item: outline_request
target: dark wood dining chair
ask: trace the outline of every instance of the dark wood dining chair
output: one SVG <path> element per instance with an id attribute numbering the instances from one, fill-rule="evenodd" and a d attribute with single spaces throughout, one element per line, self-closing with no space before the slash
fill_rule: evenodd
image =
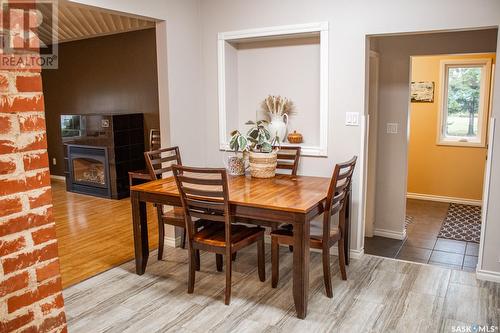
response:
<path id="1" fill-rule="evenodd" d="M 146 169 L 136 170 L 128 172 L 129 178 L 129 187 L 150 181 L 157 178 L 151 178 L 151 174 L 149 172 L 147 166 Z M 149 135 L 149 151 L 160 149 L 161 143 L 160 130 L 156 129 L 151 129 Z"/>
<path id="2" fill-rule="evenodd" d="M 301 151 L 301 146 L 281 146 L 278 151 L 277 158 L 277 165 L 276 170 L 280 173 L 285 173 L 289 170 L 288 174 L 293 175 L 297 175 L 298 168 Z M 290 230 L 294 229 L 292 224 L 285 224 L 280 227 Z M 289 246 L 290 251 L 293 251 L 293 246 Z"/>
<path id="3" fill-rule="evenodd" d="M 339 263 L 341 274 L 343 280 L 347 279 L 345 264 L 346 257 L 344 244 L 345 240 L 345 215 L 344 211 L 348 204 L 347 199 L 351 190 L 351 186 L 352 178 L 357 158 L 355 155 L 351 160 L 336 165 L 331 179 L 324 210 L 322 221 L 311 221 L 310 243 L 310 247 L 322 250 L 323 271 L 326 293 L 329 298 L 333 297 L 331 281 L 330 256 L 330 248 L 337 243 L 338 247 Z M 271 232 L 272 281 L 272 287 L 276 288 L 279 277 L 279 248 L 280 244 L 289 245 L 293 245 L 293 230 L 281 228 Z M 331 223 L 332 216 L 336 215 L 339 212 L 339 221 L 338 226 L 332 228 Z"/>
<path id="4" fill-rule="evenodd" d="M 193 293 L 195 280 L 196 256 L 196 250 L 208 251 L 216 254 L 217 269 L 222 271 L 222 256 L 224 256 L 226 265 L 225 304 L 229 306 L 231 293 L 232 254 L 252 244 L 257 243 L 258 274 L 261 281 L 265 281 L 264 229 L 260 227 L 250 227 L 233 223 L 233 217 L 230 213 L 228 191 L 227 175 L 225 169 L 217 169 L 197 168 L 174 165 L 172 169 L 179 191 L 184 212 L 186 227 L 188 235 L 189 264 L 188 283 L 188 293 Z M 198 218 L 213 223 L 206 223 L 202 230 L 197 230 L 192 218 Z"/>
<path id="5" fill-rule="evenodd" d="M 171 147 L 145 152 L 144 154 L 147 166 L 151 179 L 155 180 L 163 178 L 163 174 L 172 172 L 172 165 L 175 164 L 182 165 L 179 147 Z M 165 224 L 177 227 L 182 228 L 183 232 L 181 240 L 181 244 L 182 248 L 185 248 L 186 234 L 184 216 L 182 208 L 176 207 L 172 210 L 165 212 L 162 205 L 156 205 L 158 218 L 158 231 L 159 236 L 158 245 L 158 260 L 162 260 L 164 247 Z"/>
<path id="6" fill-rule="evenodd" d="M 301 146 L 280 146 L 277 155 L 277 163 L 276 170 L 280 173 L 284 171 L 290 170 L 289 174 L 293 175 L 297 175 L 298 166 L 301 152 Z"/>
<path id="7" fill-rule="evenodd" d="M 301 146 L 276 146 L 273 148 L 278 149 L 277 158 L 277 165 L 276 167 L 277 173 L 281 173 L 293 175 L 297 175 L 297 173 L 301 151 Z M 252 224 L 256 224 L 260 225 L 265 226 L 273 230 L 277 229 L 276 224 L 263 221 L 249 221 L 249 219 L 241 218 L 237 221 L 241 223 Z M 290 224 L 285 224 L 280 227 L 287 229 L 292 230 L 294 225 Z M 292 251 L 294 247 L 290 246 L 290 251 Z M 236 259 L 236 254 L 234 254 L 232 258 Z"/>

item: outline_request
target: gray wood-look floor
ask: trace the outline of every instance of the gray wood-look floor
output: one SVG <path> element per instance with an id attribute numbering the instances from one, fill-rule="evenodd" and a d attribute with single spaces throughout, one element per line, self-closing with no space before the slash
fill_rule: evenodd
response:
<path id="1" fill-rule="evenodd" d="M 267 279 L 265 283 L 260 282 L 257 275 L 256 250 L 252 247 L 239 254 L 233 269 L 232 301 L 229 307 L 223 304 L 224 282 L 224 273 L 216 272 L 214 255 L 202 254 L 201 272 L 197 272 L 194 294 L 187 294 L 187 250 L 167 248 L 164 261 L 157 262 L 155 253 L 151 253 L 150 262 L 144 275 L 140 277 L 134 273 L 134 263 L 130 262 L 101 274 L 65 290 L 66 311 L 70 332 L 298 332 L 452 332 L 452 326 L 477 324 L 499 326 L 500 320 L 500 284 L 477 281 L 472 273 L 423 264 L 412 263 L 365 255 L 362 259 L 352 260 L 348 272 L 348 281 L 340 280 L 337 258 L 332 256 L 334 296 L 332 300 L 325 296 L 322 273 L 321 256 L 317 253 L 311 253 L 310 293 L 308 315 L 305 320 L 296 319 L 291 290 L 292 286 L 291 266 L 293 258 L 286 247 L 281 249 L 280 282 L 277 289 L 272 289 L 270 279 L 270 251 L 267 247 Z"/>

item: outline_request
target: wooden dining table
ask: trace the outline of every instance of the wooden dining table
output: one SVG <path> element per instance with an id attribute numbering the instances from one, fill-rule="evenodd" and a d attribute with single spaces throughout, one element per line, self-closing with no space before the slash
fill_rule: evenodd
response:
<path id="1" fill-rule="evenodd" d="M 293 298 L 298 318 L 305 318 L 307 314 L 309 283 L 309 264 L 310 250 L 309 241 L 311 220 L 322 213 L 330 181 L 329 178 L 305 176 L 279 175 L 268 179 L 254 178 L 247 176 L 229 176 L 228 183 L 230 207 L 230 213 L 237 219 L 241 219 L 248 223 L 252 223 L 277 227 L 283 224 L 292 224 L 294 232 L 293 255 Z M 146 202 L 174 206 L 182 206 L 176 184 L 173 176 L 131 187 L 131 200 L 132 206 L 136 272 L 140 275 L 144 274 L 146 268 L 149 255 Z M 349 229 L 349 218 L 346 218 L 346 233 Z M 349 245 L 346 240 L 346 251 Z M 345 239 L 349 239 L 348 233 Z"/>

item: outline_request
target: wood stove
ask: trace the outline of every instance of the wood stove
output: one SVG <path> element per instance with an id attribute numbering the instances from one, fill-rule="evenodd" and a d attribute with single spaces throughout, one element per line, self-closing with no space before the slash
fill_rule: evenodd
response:
<path id="1" fill-rule="evenodd" d="M 69 174 L 69 186 L 72 192 L 94 195 L 104 197 L 110 197 L 111 193 L 107 147 L 100 147 L 80 145 L 73 145 L 71 144 L 66 146 L 68 150 Z"/>

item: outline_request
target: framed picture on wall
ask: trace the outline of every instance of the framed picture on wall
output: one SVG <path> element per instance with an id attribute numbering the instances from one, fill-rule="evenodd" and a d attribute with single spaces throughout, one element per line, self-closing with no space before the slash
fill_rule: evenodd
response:
<path id="1" fill-rule="evenodd" d="M 419 82 L 411 82 L 411 103 L 430 103 L 434 102 L 434 82 L 430 81 L 423 81 Z"/>

